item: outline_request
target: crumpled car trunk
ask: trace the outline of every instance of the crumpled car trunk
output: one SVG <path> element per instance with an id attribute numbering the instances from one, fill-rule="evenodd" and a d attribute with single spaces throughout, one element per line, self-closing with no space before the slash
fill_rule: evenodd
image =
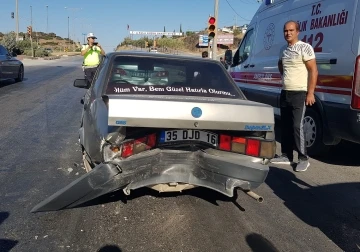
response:
<path id="1" fill-rule="evenodd" d="M 160 184 L 171 183 L 180 183 L 209 188 L 231 197 L 235 188 L 240 188 L 244 190 L 251 190 L 261 185 L 265 180 L 269 170 L 268 167 L 263 165 L 263 159 L 254 157 L 250 158 L 244 155 L 237 155 L 235 159 L 233 155 L 212 149 L 193 151 L 166 150 L 154 149 L 115 163 L 100 164 L 88 173 L 82 176 L 64 188 L 60 190 L 33 208 L 31 212 L 50 211 L 60 210 L 66 208 L 71 208 L 108 193 L 122 188 L 126 194 L 131 190 Z"/>

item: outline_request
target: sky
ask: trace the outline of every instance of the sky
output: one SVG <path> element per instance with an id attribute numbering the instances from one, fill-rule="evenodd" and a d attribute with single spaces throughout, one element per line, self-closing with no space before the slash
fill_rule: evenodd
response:
<path id="1" fill-rule="evenodd" d="M 103 47 L 105 51 L 113 51 L 120 42 L 129 35 L 129 31 L 156 31 L 161 32 L 165 29 L 169 32 L 179 32 L 181 23 L 183 32 L 201 30 L 206 28 L 208 16 L 214 14 L 214 0 L 104 0 L 100 1 L 90 0 L 18 0 L 19 26 L 19 32 L 26 32 L 26 27 L 30 25 L 32 15 L 33 30 L 45 32 L 52 32 L 59 36 L 66 38 L 68 34 L 68 15 L 70 39 L 74 38 L 83 43 L 84 38 L 83 33 L 93 32 L 98 39 L 97 40 Z M 255 0 L 219 0 L 218 27 L 248 24 L 255 13 L 260 4 Z M 0 32 L 5 33 L 16 30 L 16 20 L 11 18 L 11 12 L 15 12 L 16 0 L 0 0 Z M 142 35 L 134 35 L 134 39 L 140 38 Z M 128 24 L 130 29 L 126 29 Z"/>

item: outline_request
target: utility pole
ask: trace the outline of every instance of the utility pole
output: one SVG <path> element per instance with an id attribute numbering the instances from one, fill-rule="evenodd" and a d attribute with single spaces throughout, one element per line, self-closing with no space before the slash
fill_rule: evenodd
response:
<path id="1" fill-rule="evenodd" d="M 218 26 L 217 28 L 218 20 L 218 10 L 219 0 L 215 0 L 214 14 L 215 20 L 215 35 L 213 39 L 212 50 L 212 59 L 215 59 L 216 61 L 217 55 L 217 34 Z"/>
<path id="2" fill-rule="evenodd" d="M 47 22 L 46 33 L 48 33 L 48 5 L 46 5 L 47 18 Z"/>
<path id="3" fill-rule="evenodd" d="M 16 41 L 20 40 L 19 39 L 19 23 L 18 8 L 18 0 L 16 0 L 16 5 L 15 7 L 16 11 L 15 9 L 16 15 Z"/>
<path id="4" fill-rule="evenodd" d="M 67 17 L 68 21 L 68 41 L 70 44 L 70 40 L 69 29 L 69 16 Z"/>
<path id="5" fill-rule="evenodd" d="M 32 37 L 32 25 L 33 27 L 32 18 L 32 6 L 30 6 L 30 13 L 31 11 L 30 15 L 31 13 L 30 17 L 30 21 L 31 25 L 30 23 L 31 28 L 30 28 L 31 30 L 30 35 L 31 49 L 32 57 L 36 56 L 34 54 L 33 44 Z"/>
<path id="6" fill-rule="evenodd" d="M 210 57 L 211 48 L 210 44 L 212 41 L 211 42 L 210 37 L 208 37 L 208 47 L 207 50 L 209 59 Z M 211 15 L 209 14 L 208 20 L 209 19 Z M 208 22 L 206 22 L 206 25 L 208 25 Z"/>
<path id="7" fill-rule="evenodd" d="M 73 40 L 72 45 L 74 52 L 75 50 L 75 41 L 74 41 L 76 38 L 75 29 L 74 24 L 75 26 L 75 20 L 76 16 L 74 15 L 75 11 L 80 10 L 82 10 L 82 8 L 72 8 L 64 7 L 66 10 L 71 11 L 72 11 L 72 30 L 73 36 L 72 34 Z M 70 37 L 69 32 L 69 15 L 68 18 L 68 38 Z M 70 43 L 70 38 L 69 41 Z"/>

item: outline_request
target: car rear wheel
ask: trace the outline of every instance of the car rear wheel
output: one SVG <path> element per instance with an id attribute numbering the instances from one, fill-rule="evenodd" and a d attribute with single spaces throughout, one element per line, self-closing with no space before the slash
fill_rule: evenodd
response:
<path id="1" fill-rule="evenodd" d="M 305 116 L 303 120 L 305 139 L 308 155 L 313 156 L 319 156 L 325 154 L 330 148 L 330 146 L 324 144 L 323 141 L 323 128 L 321 119 L 319 115 L 315 110 L 311 108 L 307 108 L 306 111 Z"/>
<path id="2" fill-rule="evenodd" d="M 24 68 L 22 64 L 19 68 L 18 75 L 17 79 L 16 77 L 15 80 L 17 82 L 22 82 L 24 77 Z"/>

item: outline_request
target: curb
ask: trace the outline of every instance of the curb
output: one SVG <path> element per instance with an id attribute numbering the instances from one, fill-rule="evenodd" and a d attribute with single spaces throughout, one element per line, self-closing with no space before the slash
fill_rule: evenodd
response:
<path id="1" fill-rule="evenodd" d="M 62 57 L 58 56 L 53 56 L 55 57 L 44 57 L 43 60 L 50 60 L 59 59 Z"/>
<path id="2" fill-rule="evenodd" d="M 59 55 L 61 56 L 57 56 L 41 57 L 17 57 L 19 61 L 20 60 L 46 60 L 50 60 L 61 59 L 63 57 L 78 56 L 80 55 Z"/>
<path id="3" fill-rule="evenodd" d="M 16 57 L 17 59 L 21 61 L 24 60 L 50 60 L 61 59 L 62 57 L 79 56 L 81 55 L 79 54 L 74 54 L 72 55 L 58 55 L 54 56 L 40 57 L 34 57 L 24 56 L 20 55 Z"/>
<path id="4" fill-rule="evenodd" d="M 36 57 L 32 58 L 28 57 L 25 57 L 19 60 L 52 60 L 59 59 L 62 57 L 56 56 L 54 57 Z"/>

